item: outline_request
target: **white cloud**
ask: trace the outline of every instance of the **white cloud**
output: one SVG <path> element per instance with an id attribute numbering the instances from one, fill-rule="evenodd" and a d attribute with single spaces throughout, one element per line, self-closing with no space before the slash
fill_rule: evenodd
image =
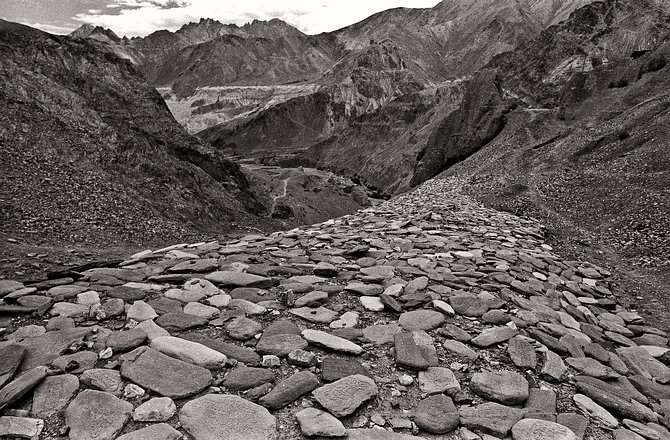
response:
<path id="1" fill-rule="evenodd" d="M 78 21 L 110 28 L 119 35 L 134 36 L 143 36 L 160 29 L 176 30 L 184 24 L 202 18 L 213 18 L 225 23 L 233 23 L 242 25 L 255 19 L 266 20 L 273 18 L 279 18 L 295 26 L 307 34 L 315 34 L 334 30 L 357 22 L 377 12 L 396 7 L 408 7 L 423 8 L 435 6 L 439 0 L 331 0 L 325 1 L 303 0 L 285 0 L 280 3 L 274 0 L 200 0 L 114 0 L 107 6 L 108 12 L 91 12 L 78 14 L 73 18 Z"/>
<path id="2" fill-rule="evenodd" d="M 39 29 L 46 32 L 53 34 L 62 35 L 68 34 L 74 31 L 76 27 L 62 26 L 41 23 L 37 22 L 20 22 L 20 23 L 30 27 Z"/>

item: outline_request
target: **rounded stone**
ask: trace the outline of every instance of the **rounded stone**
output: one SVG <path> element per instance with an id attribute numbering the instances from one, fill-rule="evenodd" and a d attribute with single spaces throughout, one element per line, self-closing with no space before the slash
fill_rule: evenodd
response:
<path id="1" fill-rule="evenodd" d="M 519 421 L 512 428 L 512 436 L 514 440 L 577 440 L 577 436 L 568 428 L 562 425 L 550 421 L 527 418 Z"/>
<path id="2" fill-rule="evenodd" d="M 527 380 L 520 374 L 513 372 L 488 372 L 486 373 L 475 373 L 472 377 L 470 387 L 475 393 L 487 399 L 496 401 L 504 404 L 511 405 L 524 402 L 529 397 L 529 385 Z"/>
<path id="3" fill-rule="evenodd" d="M 144 403 L 135 409 L 133 413 L 133 418 L 135 421 L 146 422 L 163 422 L 169 420 L 176 412 L 176 406 L 173 400 L 167 397 L 156 397 Z"/>
<path id="4" fill-rule="evenodd" d="M 417 405 L 414 420 L 417 426 L 427 432 L 434 434 L 445 434 L 455 429 L 459 423 L 459 414 L 451 398 L 443 395 L 434 395 L 423 400 Z"/>
<path id="5" fill-rule="evenodd" d="M 329 437 L 345 437 L 347 433 L 345 428 L 339 420 L 327 412 L 314 408 L 307 408 L 295 414 L 301 430 L 304 435 L 310 437 L 316 436 Z"/>
<path id="6" fill-rule="evenodd" d="M 179 419 L 184 429 L 196 440 L 244 439 L 249 440 L 276 440 L 278 436 L 276 420 L 265 408 L 236 396 L 209 394 L 186 403 L 180 411 Z"/>

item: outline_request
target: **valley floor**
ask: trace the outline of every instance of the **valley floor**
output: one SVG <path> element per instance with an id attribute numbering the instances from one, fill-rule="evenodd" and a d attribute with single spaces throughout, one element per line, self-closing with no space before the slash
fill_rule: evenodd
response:
<path id="1" fill-rule="evenodd" d="M 25 284 L 0 279 L 0 324 L 3 328 L 0 344 L 0 436 L 84 439 L 190 438 L 196 440 L 227 438 L 292 439 L 315 435 L 344 436 L 354 440 L 477 439 L 476 433 L 519 439 L 604 439 L 669 437 L 670 358 L 667 335 L 618 303 L 623 292 L 610 271 L 593 264 L 561 258 L 545 240 L 544 229 L 538 222 L 487 208 L 463 194 L 459 180 L 436 179 L 385 203 L 343 217 L 283 232 L 250 234 L 232 239 L 148 251 L 96 268 L 74 271 L 46 281 Z"/>

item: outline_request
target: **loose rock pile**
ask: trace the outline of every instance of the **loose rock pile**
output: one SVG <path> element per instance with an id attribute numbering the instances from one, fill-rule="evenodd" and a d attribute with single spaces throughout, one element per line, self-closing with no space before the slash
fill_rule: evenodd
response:
<path id="1" fill-rule="evenodd" d="M 0 349 L 0 437 L 94 439 L 268 439 L 313 437 L 346 437 L 350 439 L 460 438 L 561 439 L 670 439 L 670 359 L 667 335 L 617 304 L 607 280 L 610 273 L 592 264 L 561 260 L 543 241 L 542 228 L 533 221 L 486 209 L 461 195 L 455 181 L 437 180 L 380 206 L 324 223 L 267 236 L 255 235 L 227 243 L 198 243 L 139 253 L 120 264 L 74 272 L 31 285 L 0 280 L 0 323 L 6 327 Z"/>

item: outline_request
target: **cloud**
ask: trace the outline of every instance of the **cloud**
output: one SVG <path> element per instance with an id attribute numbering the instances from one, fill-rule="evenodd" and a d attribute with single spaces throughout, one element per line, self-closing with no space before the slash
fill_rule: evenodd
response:
<path id="1" fill-rule="evenodd" d="M 68 34 L 74 31 L 76 27 L 68 26 L 61 26 L 55 25 L 36 22 L 20 22 L 20 23 L 30 27 L 36 28 L 48 33 L 55 34 L 63 35 L 64 34 Z"/>
<path id="2" fill-rule="evenodd" d="M 104 11 L 97 12 L 90 11 L 77 14 L 74 20 L 110 28 L 119 35 L 134 36 L 143 36 L 160 29 L 176 30 L 184 24 L 204 18 L 213 18 L 225 23 L 233 23 L 242 25 L 254 19 L 267 20 L 274 18 L 282 19 L 306 33 L 313 34 L 330 31 L 352 24 L 382 10 L 397 7 L 433 7 L 439 0 L 334 0 L 330 1 L 298 0 L 283 0 L 280 8 L 275 0 L 193 0 L 110 0 Z"/>

